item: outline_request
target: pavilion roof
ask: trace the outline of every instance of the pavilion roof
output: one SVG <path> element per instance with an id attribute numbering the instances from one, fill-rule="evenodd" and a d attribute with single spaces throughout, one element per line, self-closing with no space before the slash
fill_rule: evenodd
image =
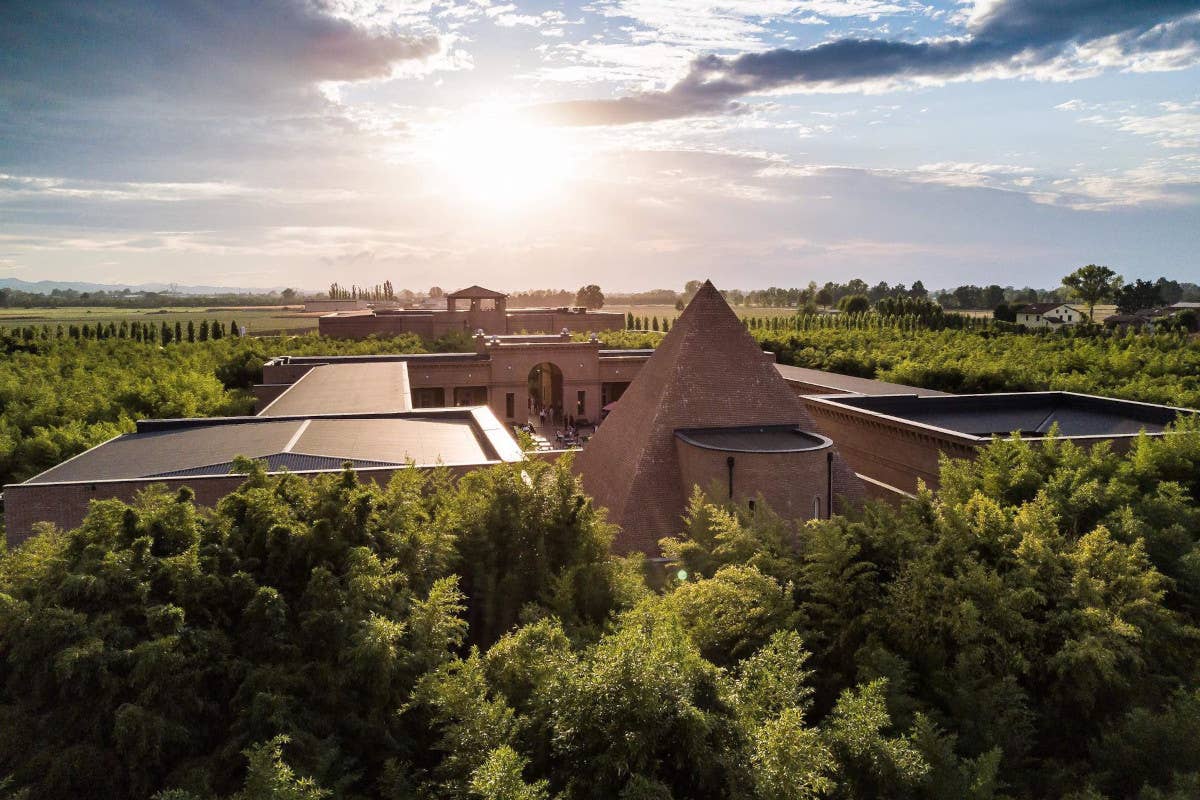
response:
<path id="1" fill-rule="evenodd" d="M 499 299 L 506 298 L 507 294 L 488 289 L 477 285 L 473 285 L 447 295 L 450 299 Z"/>

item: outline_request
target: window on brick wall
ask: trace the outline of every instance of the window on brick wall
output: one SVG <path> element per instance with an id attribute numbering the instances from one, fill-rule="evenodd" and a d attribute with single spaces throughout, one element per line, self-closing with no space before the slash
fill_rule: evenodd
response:
<path id="1" fill-rule="evenodd" d="M 505 402 L 506 416 L 512 419 L 515 415 L 515 394 L 510 392 L 505 394 Z"/>
<path id="2" fill-rule="evenodd" d="M 583 416 L 585 412 L 586 391 L 582 390 L 577 392 L 577 407 L 576 416 Z"/>

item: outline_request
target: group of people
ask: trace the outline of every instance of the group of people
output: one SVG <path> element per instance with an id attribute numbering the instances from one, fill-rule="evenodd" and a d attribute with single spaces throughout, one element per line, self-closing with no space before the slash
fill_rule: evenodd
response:
<path id="1" fill-rule="evenodd" d="M 562 412 L 560 407 L 556 406 L 545 406 L 538 404 L 536 410 L 540 421 L 540 425 L 544 427 L 548 423 L 552 425 L 556 424 L 557 420 L 562 419 Z"/>
<path id="2" fill-rule="evenodd" d="M 544 430 L 548 425 L 555 429 L 554 437 L 557 444 L 568 447 L 579 446 L 587 439 L 581 434 L 581 429 L 592 426 L 585 418 L 569 415 L 564 415 L 560 405 L 543 405 L 531 399 L 531 409 L 538 419 L 537 427 Z M 534 426 L 532 422 L 528 427 L 529 432 L 533 432 Z"/>
<path id="3" fill-rule="evenodd" d="M 582 437 L 577 428 L 572 425 L 568 425 L 565 429 L 556 432 L 555 437 L 557 442 L 564 446 L 569 447 L 580 446 L 586 441 L 587 437 Z"/>

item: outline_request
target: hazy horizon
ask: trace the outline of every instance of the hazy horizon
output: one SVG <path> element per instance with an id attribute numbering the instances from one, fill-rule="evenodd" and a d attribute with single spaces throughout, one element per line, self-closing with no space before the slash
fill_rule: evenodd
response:
<path id="1" fill-rule="evenodd" d="M 165 283 L 318 289 L 332 282 L 451 289 L 476 283 L 511 290 L 598 284 L 614 293 L 676 287 L 695 277 L 740 289 L 834 281 L 1055 287 L 1062 275 L 1087 262 L 1107 264 L 1127 278 L 1200 278 L 1200 0 L 1129 3 L 1118 0 L 607 0 L 507 3 L 490 0 L 233 0 L 212 6 L 143 0 L 85 3 L 50 0 L 7 5 L 0 51 L 0 277 L 119 284 Z"/>

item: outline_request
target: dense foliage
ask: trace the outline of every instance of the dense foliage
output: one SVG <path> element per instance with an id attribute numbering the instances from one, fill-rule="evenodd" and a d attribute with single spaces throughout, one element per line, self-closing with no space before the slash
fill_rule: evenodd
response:
<path id="1" fill-rule="evenodd" d="M 986 327 L 976 329 L 931 331 L 884 324 L 879 320 L 852 328 L 849 322 L 804 330 L 749 326 L 764 348 L 775 353 L 779 363 L 872 378 L 956 393 L 1055 390 L 1082 392 L 1200 409 L 1200 341 L 1184 332 L 1148 334 L 1121 333 L 1013 334 Z M 641 331 L 611 331 L 600 335 L 608 348 L 643 348 L 656 346 L 662 335 Z"/>
<path id="2" fill-rule="evenodd" d="M 695 496 L 677 538 L 666 541 L 667 575 L 607 554 L 612 531 L 580 491 L 567 466 L 527 462 L 452 478 L 406 471 L 382 488 L 347 473 L 311 480 L 271 478 L 247 462 L 248 482 L 213 510 L 197 509 L 188 493 L 149 492 L 136 504 L 98 502 L 78 531 L 46 533 L 0 559 L 0 797 L 234 798 L 628 798 L 1036 798 L 1182 800 L 1200 792 L 1200 431 L 1193 429 L 1162 439 L 1141 439 L 1126 456 L 1053 443 L 995 442 L 976 463 L 946 463 L 941 488 L 895 510 L 884 507 L 793 528 L 760 505 L 754 514 Z M 5 480 L 21 479 L 150 417 L 245 413 L 263 362 L 272 356 L 458 349 L 461 341 L 191 338 L 172 334 L 171 340 L 4 335 L 0 382 L 0 466 Z M 955 391 L 1057 388 L 1200 406 L 1200 347 L 1185 335 L 1009 335 L 992 326 L 936 332 L 868 313 L 818 328 L 767 322 L 748 327 L 783 362 Z M 622 330 L 603 334 L 610 347 L 653 347 L 662 334 Z"/>
<path id="3" fill-rule="evenodd" d="M 835 371 L 956 393 L 1007 391 L 1065 390 L 1200 408 L 1200 343 L 1186 333 L 1067 335 L 1016 335 L 984 330 L 907 331 L 883 328 L 758 334 L 764 348 L 775 352 L 780 363 Z"/>
<path id="4" fill-rule="evenodd" d="M 0 560 L 0 777 L 30 800 L 74 796 L 194 798 L 874 798 L 1189 798 L 1200 788 L 1200 431 L 1143 440 L 1125 457 L 1053 443 L 996 442 L 974 463 L 945 463 L 941 488 L 904 505 L 790 527 L 764 508 L 724 507 L 696 493 L 678 537 L 664 542 L 670 576 L 657 592 L 646 588 L 638 563 L 607 555 L 611 529 L 580 493 L 567 463 L 507 465 L 462 477 L 404 471 L 384 487 L 360 482 L 351 471 L 314 480 L 268 476 L 246 462 L 247 483 L 211 512 L 194 507 L 189 493 L 148 492 L 136 505 L 100 501 L 77 531 L 45 533 Z"/>
<path id="5" fill-rule="evenodd" d="M 226 338 L 187 342 L 187 334 L 167 344 L 125 337 L 87 338 L 24 336 L 18 331 L 0 331 L 0 452 L 0 484 L 23 480 L 115 435 L 133 430 L 136 419 L 248 414 L 252 409 L 251 385 L 261 379 L 262 363 L 279 355 L 422 352 L 422 343 L 416 337 L 350 342 L 307 336 L 255 339 Z"/>

